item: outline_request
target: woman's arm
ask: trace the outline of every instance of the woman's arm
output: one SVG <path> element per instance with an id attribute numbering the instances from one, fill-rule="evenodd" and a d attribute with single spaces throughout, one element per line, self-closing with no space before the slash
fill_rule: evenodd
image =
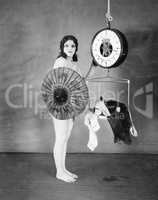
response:
<path id="1" fill-rule="evenodd" d="M 65 65 L 65 59 L 61 57 L 60 57 L 55 60 L 53 68 L 56 69 L 54 68 L 64 67 Z"/>

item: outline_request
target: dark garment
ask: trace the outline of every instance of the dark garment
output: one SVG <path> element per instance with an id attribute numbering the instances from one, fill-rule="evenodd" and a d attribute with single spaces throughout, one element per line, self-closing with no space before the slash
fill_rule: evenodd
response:
<path id="1" fill-rule="evenodd" d="M 104 102 L 108 109 L 111 115 L 108 118 L 108 120 L 110 124 L 113 131 L 114 137 L 114 143 L 117 143 L 118 141 L 122 141 L 126 144 L 131 144 L 132 140 L 131 139 L 130 129 L 132 125 L 132 124 L 129 113 L 127 106 L 123 103 L 114 100 L 110 100 L 108 101 L 104 101 Z"/>

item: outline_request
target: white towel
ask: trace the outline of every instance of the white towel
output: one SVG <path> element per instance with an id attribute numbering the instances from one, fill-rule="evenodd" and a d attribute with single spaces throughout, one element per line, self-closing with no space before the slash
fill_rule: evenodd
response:
<path id="1" fill-rule="evenodd" d="M 89 131 L 89 136 L 88 145 L 87 143 L 88 148 L 92 151 L 95 151 L 93 150 L 97 147 L 98 143 L 96 132 L 100 129 L 100 126 L 99 125 L 97 116 L 93 113 L 89 111 L 85 116 L 84 124 L 88 127 Z"/>

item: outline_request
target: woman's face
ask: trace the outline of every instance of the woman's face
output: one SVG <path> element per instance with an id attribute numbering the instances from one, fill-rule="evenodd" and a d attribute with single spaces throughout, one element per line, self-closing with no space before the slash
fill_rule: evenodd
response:
<path id="1" fill-rule="evenodd" d="M 68 56 L 66 57 L 71 57 L 72 58 L 75 53 L 76 49 L 76 46 L 74 42 L 72 41 L 74 40 L 69 40 L 65 42 L 64 45 L 64 50 L 63 48 L 64 53 Z"/>

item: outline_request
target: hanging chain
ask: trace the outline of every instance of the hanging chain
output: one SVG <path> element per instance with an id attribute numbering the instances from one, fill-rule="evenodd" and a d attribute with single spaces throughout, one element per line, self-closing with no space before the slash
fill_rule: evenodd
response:
<path id="1" fill-rule="evenodd" d="M 110 23 L 113 19 L 112 15 L 111 17 L 110 8 L 110 0 L 107 0 L 107 11 L 105 15 L 106 19 L 106 23 L 108 27 L 109 29 L 110 27 Z"/>

